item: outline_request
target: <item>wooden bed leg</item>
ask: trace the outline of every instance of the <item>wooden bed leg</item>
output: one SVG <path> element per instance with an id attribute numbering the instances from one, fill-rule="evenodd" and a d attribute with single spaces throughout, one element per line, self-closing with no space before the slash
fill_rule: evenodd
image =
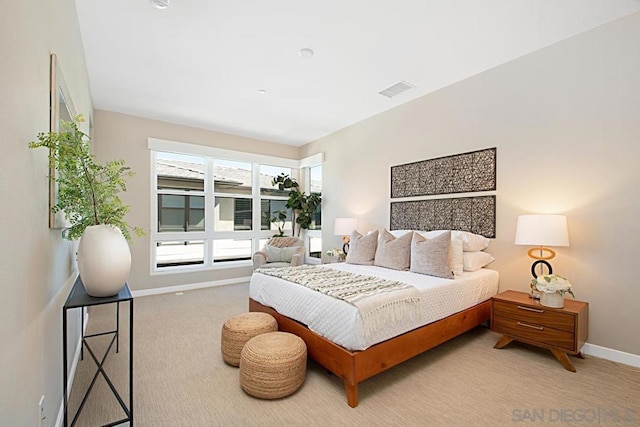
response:
<path id="1" fill-rule="evenodd" d="M 344 383 L 347 396 L 348 405 L 353 408 L 357 406 L 358 404 L 358 387 L 357 383 L 355 384 L 349 384 L 347 380 L 345 378 Z"/>

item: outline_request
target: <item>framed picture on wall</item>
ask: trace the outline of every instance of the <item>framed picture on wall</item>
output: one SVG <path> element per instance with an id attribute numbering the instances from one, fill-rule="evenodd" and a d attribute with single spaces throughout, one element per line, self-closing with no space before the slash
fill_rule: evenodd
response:
<path id="1" fill-rule="evenodd" d="M 77 113 L 74 107 L 66 85 L 57 55 L 54 53 L 50 55 L 50 132 L 59 132 L 61 128 L 60 121 L 71 121 Z M 58 191 L 57 184 L 54 178 L 58 173 L 54 165 L 50 165 L 49 178 L 49 227 L 57 229 L 66 228 L 71 225 L 64 217 L 64 212 L 59 212 L 55 213 L 50 209 L 56 204 Z"/>

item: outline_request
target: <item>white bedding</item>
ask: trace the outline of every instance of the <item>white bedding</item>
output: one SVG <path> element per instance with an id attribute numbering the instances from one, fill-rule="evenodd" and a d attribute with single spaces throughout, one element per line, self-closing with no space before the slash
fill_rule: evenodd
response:
<path id="1" fill-rule="evenodd" d="M 357 308 L 350 304 L 288 281 L 254 272 L 250 282 L 250 298 L 306 325 L 316 333 L 349 350 L 363 350 L 373 345 L 432 322 L 439 320 L 485 301 L 498 292 L 498 271 L 483 268 L 474 272 L 465 272 L 453 280 L 373 266 L 364 266 L 344 263 L 324 264 L 322 267 L 399 281 L 412 285 L 420 291 L 420 311 L 421 315 L 419 319 L 393 319 L 393 312 L 381 310 L 379 315 L 387 317 L 388 321 L 376 322 L 381 327 L 376 327 L 373 334 L 364 332 L 372 329 L 365 326 Z"/>

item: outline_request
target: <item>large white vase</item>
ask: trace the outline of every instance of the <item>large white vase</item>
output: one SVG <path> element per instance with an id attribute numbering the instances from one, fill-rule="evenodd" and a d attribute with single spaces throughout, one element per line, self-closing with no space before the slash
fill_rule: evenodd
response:
<path id="1" fill-rule="evenodd" d="M 94 297 L 106 297 L 116 295 L 124 286 L 129 276 L 131 265 L 131 255 L 129 246 L 120 229 L 107 225 L 95 225 L 86 228 L 80 240 L 77 254 L 79 274 L 88 294 Z"/>

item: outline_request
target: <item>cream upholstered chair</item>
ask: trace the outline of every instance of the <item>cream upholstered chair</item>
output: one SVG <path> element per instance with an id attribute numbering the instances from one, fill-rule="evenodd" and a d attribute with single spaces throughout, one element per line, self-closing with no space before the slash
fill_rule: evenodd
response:
<path id="1" fill-rule="evenodd" d="M 254 253 L 252 258 L 253 262 L 253 268 L 279 267 L 294 266 L 298 266 L 304 264 L 304 248 L 302 239 L 295 237 L 272 237 L 267 243 L 263 249 Z"/>

